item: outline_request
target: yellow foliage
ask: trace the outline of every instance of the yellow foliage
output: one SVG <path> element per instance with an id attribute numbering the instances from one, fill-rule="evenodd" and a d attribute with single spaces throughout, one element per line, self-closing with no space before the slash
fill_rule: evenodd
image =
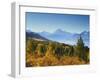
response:
<path id="1" fill-rule="evenodd" d="M 48 55 L 41 57 L 36 58 L 34 55 L 28 54 L 26 56 L 26 64 L 28 67 L 31 66 L 29 67 L 34 66 L 53 66 L 66 65 L 74 65 L 85 64 L 85 61 L 81 61 L 78 57 L 74 57 L 64 56 L 59 59 L 52 55 Z"/>
<path id="2" fill-rule="evenodd" d="M 60 59 L 60 63 L 62 63 L 62 65 L 76 65 L 81 64 L 85 64 L 85 62 L 80 60 L 78 57 L 74 57 L 64 56 Z"/>

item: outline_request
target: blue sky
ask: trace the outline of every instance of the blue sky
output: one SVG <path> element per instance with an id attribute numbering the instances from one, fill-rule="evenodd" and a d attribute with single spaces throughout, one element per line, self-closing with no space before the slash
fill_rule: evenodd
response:
<path id="1" fill-rule="evenodd" d="M 30 12 L 26 12 L 26 28 L 29 30 L 36 32 L 40 32 L 44 31 L 51 32 L 51 33 L 58 29 L 61 29 L 68 32 L 75 33 L 80 33 L 84 31 L 89 31 L 89 15 L 81 15 L 77 14 L 79 15 L 71 14 L 60 14 L 46 13 L 38 13 Z"/>

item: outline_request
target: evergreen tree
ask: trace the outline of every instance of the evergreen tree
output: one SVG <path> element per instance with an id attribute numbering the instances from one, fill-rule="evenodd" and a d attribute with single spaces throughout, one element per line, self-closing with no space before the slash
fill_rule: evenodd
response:
<path id="1" fill-rule="evenodd" d="M 81 36 L 81 34 L 79 40 L 78 38 L 77 47 L 77 53 L 80 59 L 84 60 L 85 56 L 85 53 L 83 40 Z"/>
<path id="2" fill-rule="evenodd" d="M 69 50 L 69 56 L 74 56 L 74 49 L 72 45 Z"/>

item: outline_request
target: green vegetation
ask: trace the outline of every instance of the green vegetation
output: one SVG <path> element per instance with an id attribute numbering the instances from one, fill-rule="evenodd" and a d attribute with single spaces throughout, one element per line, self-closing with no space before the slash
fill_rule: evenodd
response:
<path id="1" fill-rule="evenodd" d="M 71 46 L 73 45 L 69 45 L 62 43 L 55 42 L 49 41 L 38 41 L 30 38 L 28 39 L 27 37 L 26 44 L 26 67 L 41 66 L 52 66 L 67 65 L 76 65 L 85 64 L 89 64 L 89 48 L 84 46 L 84 44 L 82 38 L 80 37 L 77 42 L 77 45 Z"/>

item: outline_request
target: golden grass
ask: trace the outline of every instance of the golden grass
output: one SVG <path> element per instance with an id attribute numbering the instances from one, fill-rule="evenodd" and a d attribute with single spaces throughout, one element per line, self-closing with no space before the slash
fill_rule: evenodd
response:
<path id="1" fill-rule="evenodd" d="M 53 66 L 66 65 L 75 65 L 86 64 L 86 62 L 82 60 L 81 60 L 77 57 L 73 56 L 75 57 L 65 56 L 63 56 L 59 59 L 52 55 L 40 57 L 41 56 L 38 57 L 32 54 L 27 53 L 26 56 L 26 67 L 30 67 L 39 66 Z"/>

